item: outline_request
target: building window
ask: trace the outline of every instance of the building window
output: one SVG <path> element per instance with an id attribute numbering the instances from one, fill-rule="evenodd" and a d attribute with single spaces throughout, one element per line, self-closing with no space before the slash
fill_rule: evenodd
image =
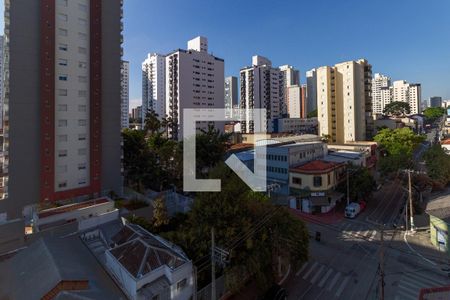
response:
<path id="1" fill-rule="evenodd" d="M 59 59 L 58 62 L 59 65 L 62 66 L 67 66 L 68 64 L 68 60 L 66 59 Z"/>
<path id="2" fill-rule="evenodd" d="M 68 49 L 68 48 L 67 44 L 59 44 L 58 49 L 62 51 L 67 51 Z"/>
<path id="3" fill-rule="evenodd" d="M 68 18 L 68 16 L 66 14 L 60 13 L 58 14 L 58 18 L 60 21 L 67 22 Z"/>
<path id="4" fill-rule="evenodd" d="M 85 119 L 82 119 L 78 120 L 78 125 L 83 127 L 86 126 L 87 122 L 87 120 Z"/>
<path id="5" fill-rule="evenodd" d="M 85 62 L 79 62 L 79 66 L 78 64 L 79 68 L 86 69 L 87 67 L 87 63 Z"/>
<path id="6" fill-rule="evenodd" d="M 68 138 L 68 136 L 66 135 L 59 135 L 58 138 L 58 142 L 67 142 Z"/>
<path id="7" fill-rule="evenodd" d="M 79 82 L 82 83 L 86 83 L 87 81 L 87 77 L 85 76 L 79 76 L 78 79 Z"/>
<path id="8" fill-rule="evenodd" d="M 58 157 L 67 157 L 67 150 L 59 150 L 58 153 Z"/>
<path id="9" fill-rule="evenodd" d="M 320 176 L 314 176 L 313 181 L 314 188 L 315 187 L 321 187 L 322 185 L 322 177 Z"/>
<path id="10" fill-rule="evenodd" d="M 83 47 L 79 47 L 78 50 L 79 53 L 82 54 L 87 54 L 87 49 Z"/>
<path id="11" fill-rule="evenodd" d="M 302 184 L 302 182 L 301 178 L 297 177 L 293 177 L 292 181 L 294 185 L 295 184 L 300 185 Z"/>
<path id="12" fill-rule="evenodd" d="M 85 90 L 79 90 L 78 95 L 80 97 L 87 97 L 87 91 Z"/>
<path id="13" fill-rule="evenodd" d="M 67 181 L 62 181 L 64 182 L 59 182 L 58 185 L 59 188 L 63 188 L 67 187 Z"/>
<path id="14" fill-rule="evenodd" d="M 68 75 L 59 75 L 59 77 L 58 77 L 60 81 L 67 81 L 68 79 Z"/>
<path id="15" fill-rule="evenodd" d="M 87 40 L 87 34 L 79 32 L 78 35 L 79 39 L 83 40 Z"/>
<path id="16" fill-rule="evenodd" d="M 58 120 L 58 127 L 67 127 L 67 120 Z"/>
<path id="17" fill-rule="evenodd" d="M 86 112 L 87 110 L 87 106 L 85 105 L 79 105 L 78 107 L 78 111 L 81 112 Z"/>
<path id="18" fill-rule="evenodd" d="M 58 0 L 58 5 L 66 7 L 68 6 L 68 0 Z"/>
<path id="19" fill-rule="evenodd" d="M 67 111 L 68 107 L 67 104 L 59 104 L 58 107 L 58 111 Z"/>
<path id="20" fill-rule="evenodd" d="M 80 148 L 82 149 L 78 149 L 78 155 L 83 156 L 84 156 L 88 153 L 87 152 L 86 148 Z"/>
<path id="21" fill-rule="evenodd" d="M 182 289 L 186 286 L 187 280 L 185 277 L 184 279 L 180 280 L 177 284 L 177 290 L 181 290 Z"/>
<path id="22" fill-rule="evenodd" d="M 78 165 L 78 170 L 85 170 L 86 168 L 86 164 L 85 163 L 81 163 L 79 164 Z"/>
<path id="23" fill-rule="evenodd" d="M 78 180 L 78 184 L 81 185 L 82 185 L 86 184 L 87 180 L 84 178 L 82 178 Z"/>
<path id="24" fill-rule="evenodd" d="M 58 91 L 58 95 L 61 96 L 67 96 L 68 94 L 68 93 L 67 89 L 59 89 Z"/>
<path id="25" fill-rule="evenodd" d="M 78 136 L 78 140 L 81 141 L 87 140 L 86 139 L 86 134 L 79 134 Z"/>
<path id="26" fill-rule="evenodd" d="M 58 34 L 61 36 L 66 36 L 68 35 L 68 31 L 65 29 L 59 28 L 58 30 Z"/>
<path id="27" fill-rule="evenodd" d="M 78 19 L 79 25 L 83 26 L 87 25 L 87 20 L 82 18 L 80 18 Z"/>

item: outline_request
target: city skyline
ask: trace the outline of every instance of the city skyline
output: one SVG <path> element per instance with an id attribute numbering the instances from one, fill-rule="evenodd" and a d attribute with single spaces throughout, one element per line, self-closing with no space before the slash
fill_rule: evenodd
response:
<path id="1" fill-rule="evenodd" d="M 213 47 L 213 54 L 223 58 L 225 62 L 225 76 L 238 76 L 240 69 L 248 65 L 248 57 L 259 55 L 267 57 L 276 65 L 289 64 L 300 70 L 301 83 L 305 83 L 305 72 L 313 68 L 361 58 L 367 58 L 373 66 L 373 72 L 386 74 L 394 80 L 403 80 L 421 83 L 423 88 L 423 99 L 438 95 L 446 99 L 450 98 L 450 87 L 447 83 L 450 78 L 450 42 L 443 39 L 440 33 L 450 30 L 450 21 L 444 15 L 450 8 L 450 4 L 443 1 L 428 3 L 417 1 L 410 2 L 400 1 L 393 3 L 386 1 L 378 2 L 376 6 L 372 6 L 352 0 L 345 3 L 326 3 L 322 1 L 315 3 L 295 3 L 291 1 L 283 5 L 271 6 L 267 2 L 247 3 L 233 6 L 226 3 L 208 3 L 204 1 L 175 2 L 167 3 L 160 1 L 138 4 L 131 1 L 125 1 L 124 59 L 130 60 L 130 107 L 136 106 L 141 100 L 141 63 L 150 52 L 165 53 L 184 47 L 185 41 L 200 35 L 208 38 Z M 193 17 L 200 6 L 203 14 L 200 18 Z M 271 18 L 260 18 L 269 14 Z M 422 15 L 433 16 L 423 19 Z M 150 11 L 160 11 L 154 15 Z M 299 26 L 291 26 L 295 22 Z"/>

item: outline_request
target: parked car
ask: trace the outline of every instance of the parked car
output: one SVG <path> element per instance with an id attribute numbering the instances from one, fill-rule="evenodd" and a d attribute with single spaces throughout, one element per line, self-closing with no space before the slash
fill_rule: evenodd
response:
<path id="1" fill-rule="evenodd" d="M 279 285 L 278 284 L 274 284 L 266 293 L 262 299 L 263 300 L 286 300 L 287 298 L 287 293 L 285 289 Z"/>
<path id="2" fill-rule="evenodd" d="M 345 217 L 350 218 L 354 218 L 361 212 L 365 209 L 366 205 L 367 204 L 363 201 L 359 201 L 361 202 L 353 202 L 348 205 L 347 206 L 345 209 Z"/>

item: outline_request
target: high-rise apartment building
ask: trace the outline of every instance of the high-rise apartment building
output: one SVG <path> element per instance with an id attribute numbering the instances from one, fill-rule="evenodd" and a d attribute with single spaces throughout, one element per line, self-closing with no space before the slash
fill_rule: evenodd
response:
<path id="1" fill-rule="evenodd" d="M 442 107 L 442 97 L 436 96 L 434 96 L 429 98 L 429 106 L 432 107 Z"/>
<path id="2" fill-rule="evenodd" d="M 122 61 L 121 76 L 121 126 L 123 129 L 129 127 L 129 62 L 127 61 Z"/>
<path id="3" fill-rule="evenodd" d="M 410 114 L 417 114 L 420 112 L 421 96 L 421 84 L 411 84 L 403 80 L 397 80 L 399 81 L 394 81 L 391 90 L 391 102 L 404 102 L 409 103 L 410 107 Z"/>
<path id="4" fill-rule="evenodd" d="M 306 72 L 306 77 L 307 85 L 306 94 L 307 112 L 311 112 L 317 109 L 317 82 L 316 69 L 313 69 Z"/>
<path id="5" fill-rule="evenodd" d="M 308 111 L 307 108 L 307 84 L 302 84 L 301 87 L 301 118 L 307 118 Z"/>
<path id="6" fill-rule="evenodd" d="M 300 74 L 298 70 L 294 69 L 294 67 L 289 65 L 284 65 L 279 67 L 280 71 L 280 97 L 282 100 L 280 104 L 281 106 L 281 110 L 283 115 L 288 115 L 288 88 L 295 85 L 298 86 L 300 85 Z"/>
<path id="7" fill-rule="evenodd" d="M 226 118 L 231 118 L 233 115 L 233 108 L 235 108 L 238 104 L 238 88 L 237 77 L 231 76 L 225 78 L 224 89 L 224 99 L 225 103 L 224 103 L 226 111 Z"/>
<path id="8" fill-rule="evenodd" d="M 4 70 L 3 65 L 4 67 L 4 54 L 3 56 L 4 51 L 3 48 L 4 50 L 3 43 L 4 45 L 4 40 L 3 36 L 0 36 L 0 128 L 3 128 L 3 97 L 4 99 L 3 90 L 3 84 Z"/>
<path id="9" fill-rule="evenodd" d="M 135 122 L 139 122 L 140 118 L 141 120 L 142 114 L 142 106 L 138 106 L 134 108 L 132 108 L 131 113 L 131 118 L 134 119 Z"/>
<path id="10" fill-rule="evenodd" d="M 316 69 L 317 83 L 318 117 L 319 123 L 319 134 L 329 136 L 330 142 L 337 143 L 341 143 L 366 140 L 371 133 L 372 125 L 370 118 L 372 120 L 371 112 L 372 108 L 370 92 L 371 90 L 371 67 L 366 60 L 361 59 L 357 61 L 350 61 L 337 64 L 333 67 L 326 66 Z"/>
<path id="11" fill-rule="evenodd" d="M 301 86 L 297 85 L 293 85 L 288 87 L 287 87 L 286 91 L 287 101 L 286 100 L 287 108 L 287 114 L 289 118 L 303 118 L 304 114 L 304 110 L 302 98 L 302 90 Z"/>
<path id="12" fill-rule="evenodd" d="M 390 78 L 382 74 L 376 73 L 372 80 L 372 110 L 373 114 L 382 114 L 385 106 L 391 102 L 391 94 L 390 90 L 391 80 Z"/>
<path id="13" fill-rule="evenodd" d="M 150 109 L 157 113 L 160 119 L 164 118 L 166 114 L 166 72 L 165 57 L 166 56 L 154 53 L 150 53 L 142 64 L 142 114 L 141 119 L 143 124 L 145 120 L 145 116 Z"/>
<path id="14" fill-rule="evenodd" d="M 264 57 L 256 55 L 252 59 L 252 66 L 246 67 L 240 70 L 240 107 L 245 115 L 246 120 L 241 123 L 241 131 L 244 133 L 253 133 L 255 129 L 254 122 L 250 117 L 250 109 L 266 109 L 266 118 L 267 124 L 265 124 L 267 132 L 274 132 L 275 120 L 282 117 L 281 103 L 283 100 L 280 91 L 280 69 L 272 67 L 271 61 Z"/>
<path id="15" fill-rule="evenodd" d="M 196 37 L 188 42 L 188 50 L 179 49 L 171 53 L 166 56 L 166 115 L 169 121 L 168 136 L 179 140 L 183 138 L 182 127 L 183 129 L 183 109 L 188 108 L 219 108 L 224 109 L 224 60 L 208 53 L 208 40 L 204 37 Z M 199 122 L 197 128 L 200 129 L 207 129 L 209 122 Z M 215 122 L 215 127 L 223 132 L 223 122 Z"/>
<path id="16" fill-rule="evenodd" d="M 5 158 L 4 167 L 5 175 L 4 199 L 0 201 L 0 219 L 21 218 L 23 207 L 40 203 L 44 206 L 57 201 L 93 199 L 111 190 L 121 195 L 122 184 L 121 163 L 121 103 L 120 92 L 121 86 L 122 0 L 103 1 L 99 0 L 43 0 L 39 1 L 19 0 L 5 0 L 5 26 L 7 61 L 5 104 Z"/>

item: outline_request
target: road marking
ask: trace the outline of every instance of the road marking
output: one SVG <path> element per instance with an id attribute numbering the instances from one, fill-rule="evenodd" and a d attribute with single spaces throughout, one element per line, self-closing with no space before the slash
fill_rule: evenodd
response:
<path id="1" fill-rule="evenodd" d="M 350 278 L 350 277 L 347 276 L 341 284 L 338 290 L 335 295 L 337 296 L 335 297 L 339 297 L 343 291 L 348 282 Z"/>
<path id="2" fill-rule="evenodd" d="M 437 280 L 427 278 L 419 276 L 419 274 L 410 273 L 408 277 L 405 277 L 405 279 L 409 279 L 414 282 L 414 278 L 416 281 L 416 283 L 422 284 L 435 285 L 433 286 L 423 286 L 420 288 L 425 287 L 434 287 L 438 286 L 447 285 L 448 283 L 444 281 L 444 282 Z"/>
<path id="3" fill-rule="evenodd" d="M 326 281 L 333 271 L 334 270 L 330 269 L 328 271 L 322 279 L 318 285 L 319 287 L 323 287 Z"/>
<path id="4" fill-rule="evenodd" d="M 324 269 L 324 265 L 321 265 L 319 269 L 311 280 L 311 283 L 314 284 L 315 282 L 316 281 L 323 270 Z"/>
<path id="5" fill-rule="evenodd" d="M 369 237 L 370 234 L 370 230 L 366 230 L 364 235 L 366 238 Z"/>
<path id="6" fill-rule="evenodd" d="M 303 272 L 306 268 L 308 266 L 308 262 L 305 262 L 303 266 L 301 268 L 295 275 L 295 276 L 299 276 L 299 274 Z"/>
<path id="7" fill-rule="evenodd" d="M 308 277 L 318 264 L 319 263 L 315 262 L 314 263 L 308 271 L 303 277 L 303 279 L 307 280 L 305 279 Z"/>
<path id="8" fill-rule="evenodd" d="M 375 236 L 376 236 L 377 232 L 376 230 L 373 230 L 372 234 L 369 239 L 369 241 L 370 241 L 374 240 Z"/>
<path id="9" fill-rule="evenodd" d="M 328 291 L 329 289 L 329 292 L 337 281 L 340 276 L 341 273 L 339 272 L 337 273 L 336 274 L 332 280 L 330 284 L 327 288 Z"/>

